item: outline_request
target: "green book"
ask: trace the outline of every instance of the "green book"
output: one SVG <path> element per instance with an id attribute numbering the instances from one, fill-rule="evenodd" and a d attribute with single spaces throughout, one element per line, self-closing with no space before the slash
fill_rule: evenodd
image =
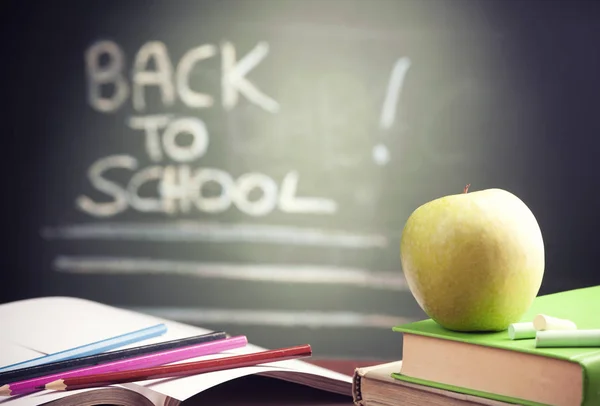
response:
<path id="1" fill-rule="evenodd" d="M 569 405 L 578 404 L 586 406 L 600 405 L 600 347 L 558 348 L 535 348 L 535 338 L 510 341 L 507 331 L 492 333 L 460 333 L 447 330 L 430 319 L 393 327 L 394 331 L 404 333 L 402 370 L 392 374 L 394 378 L 423 385 L 496 400 L 523 405 Z M 520 322 L 531 322 L 537 314 L 543 314 L 575 322 L 578 329 L 600 329 L 600 286 L 596 286 L 536 297 L 530 309 Z M 424 376 L 437 379 L 425 379 Z"/>

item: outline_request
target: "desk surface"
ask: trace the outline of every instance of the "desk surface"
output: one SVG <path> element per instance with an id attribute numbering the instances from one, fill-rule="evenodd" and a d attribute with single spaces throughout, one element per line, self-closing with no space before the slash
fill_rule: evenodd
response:
<path id="1" fill-rule="evenodd" d="M 284 406 L 353 406 L 351 395 L 346 396 L 320 391 L 308 387 L 271 378 L 256 376 L 247 376 L 212 388 L 183 403 L 184 406 L 205 405 L 234 406 L 242 405 L 247 406 L 269 406 L 273 405 Z M 315 359 L 308 362 L 351 376 L 355 368 L 387 362 L 383 360 L 372 361 L 368 360 L 321 360 Z"/>

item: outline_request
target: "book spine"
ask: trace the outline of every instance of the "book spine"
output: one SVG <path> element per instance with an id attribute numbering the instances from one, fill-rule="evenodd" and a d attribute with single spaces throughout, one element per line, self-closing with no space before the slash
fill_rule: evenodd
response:
<path id="1" fill-rule="evenodd" d="M 584 373 L 584 384 L 582 389 L 583 393 L 583 399 L 582 406 L 594 406 L 600 404 L 600 351 L 598 351 L 587 355 L 587 357 L 583 360 L 577 362 L 582 366 Z"/>
<path id="2" fill-rule="evenodd" d="M 360 372 L 360 368 L 356 368 L 353 375 L 352 386 L 352 391 L 353 401 L 355 405 L 360 406 L 367 406 L 364 402 L 362 397 L 361 384 L 363 377 Z"/>

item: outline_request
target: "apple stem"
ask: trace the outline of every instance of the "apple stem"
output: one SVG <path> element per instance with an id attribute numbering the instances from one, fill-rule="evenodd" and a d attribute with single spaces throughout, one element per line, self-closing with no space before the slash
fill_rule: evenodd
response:
<path id="1" fill-rule="evenodd" d="M 464 194 L 468 193 L 468 190 L 471 185 L 472 184 L 468 184 L 464 187 L 463 192 Z"/>

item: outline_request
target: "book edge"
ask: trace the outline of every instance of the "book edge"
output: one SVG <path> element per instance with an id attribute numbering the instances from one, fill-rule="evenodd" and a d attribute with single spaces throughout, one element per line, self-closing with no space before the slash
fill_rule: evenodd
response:
<path id="1" fill-rule="evenodd" d="M 360 368 L 355 368 L 352 380 L 352 387 L 351 387 L 353 403 L 358 406 L 366 406 L 363 400 L 361 384 L 362 380 L 365 376 L 366 372 L 364 368 L 358 367 Z"/>
<path id="2" fill-rule="evenodd" d="M 400 361 L 394 361 L 386 363 L 373 365 L 365 367 L 361 367 L 355 368 L 352 381 L 352 395 L 354 404 L 358 406 L 367 406 L 363 400 L 361 383 L 363 379 L 373 379 L 382 382 L 395 383 L 390 374 L 376 374 L 372 373 L 385 369 L 396 369 L 400 370 L 402 363 L 401 359 Z"/>
<path id="3" fill-rule="evenodd" d="M 535 402 L 499 395 L 489 393 L 440 383 L 406 376 L 399 373 L 393 373 L 392 375 L 394 379 L 403 382 L 411 383 L 426 388 L 434 389 L 434 391 L 439 391 L 439 390 L 453 393 L 469 397 L 473 396 L 479 398 L 487 399 L 494 402 L 503 402 L 499 404 L 518 404 L 524 406 L 546 406 L 546 405 Z"/>
<path id="4" fill-rule="evenodd" d="M 40 406 L 96 406 L 117 404 L 117 400 L 122 406 L 167 406 L 166 402 L 157 404 L 143 394 L 134 390 L 119 385 L 96 388 L 83 392 L 71 393 L 65 396 L 56 399 L 41 403 Z M 170 405 L 168 406 L 178 406 L 178 404 Z"/>

